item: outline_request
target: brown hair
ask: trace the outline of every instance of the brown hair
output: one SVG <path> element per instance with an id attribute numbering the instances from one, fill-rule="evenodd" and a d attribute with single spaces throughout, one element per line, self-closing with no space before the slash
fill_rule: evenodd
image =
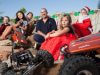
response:
<path id="1" fill-rule="evenodd" d="M 61 18 L 60 22 L 61 22 L 63 17 L 67 17 L 68 21 L 69 21 L 69 25 L 71 25 L 72 21 L 71 16 L 67 14 L 64 14 Z"/>
<path id="2" fill-rule="evenodd" d="M 32 12 L 28 12 L 27 15 L 31 14 L 33 17 L 33 13 Z"/>
<path id="3" fill-rule="evenodd" d="M 68 21 L 69 21 L 68 25 L 71 25 L 72 21 L 71 16 L 67 14 L 66 14 L 62 15 L 62 16 L 60 20 L 60 23 L 63 22 L 62 21 L 63 17 L 67 17 Z M 60 24 L 60 26 L 59 25 L 60 29 L 64 28 L 61 26 L 61 24 Z"/>
<path id="4" fill-rule="evenodd" d="M 24 16 L 23 17 L 22 19 L 26 21 L 26 19 L 25 15 L 22 11 L 18 11 L 16 14 L 15 24 L 16 23 L 20 20 L 18 17 L 18 13 L 20 13 Z"/>

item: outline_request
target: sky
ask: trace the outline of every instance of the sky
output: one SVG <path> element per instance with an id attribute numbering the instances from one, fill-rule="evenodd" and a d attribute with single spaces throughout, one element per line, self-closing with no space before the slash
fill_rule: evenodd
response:
<path id="1" fill-rule="evenodd" d="M 28 13 L 29 11 L 33 12 L 34 16 L 40 15 L 40 12 L 41 8 L 47 8 L 48 11 L 50 15 L 51 15 L 57 12 L 65 12 L 78 11 L 85 6 L 87 6 L 91 9 L 97 9 L 97 7 L 99 0 L 0 0 L 0 12 L 4 12 L 1 14 L 0 15 L 0 16 L 4 16 L 15 17 L 17 11 L 24 7 L 24 9 L 25 7 Z"/>

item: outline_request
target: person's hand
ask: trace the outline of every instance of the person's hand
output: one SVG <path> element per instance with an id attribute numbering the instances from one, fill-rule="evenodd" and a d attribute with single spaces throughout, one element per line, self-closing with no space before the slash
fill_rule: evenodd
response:
<path id="1" fill-rule="evenodd" d="M 23 22 L 22 18 L 20 21 L 19 19 L 19 23 L 22 23 Z"/>
<path id="2" fill-rule="evenodd" d="M 54 30 L 50 33 L 55 33 L 55 30 Z"/>
<path id="3" fill-rule="evenodd" d="M 19 20 L 17 23 L 18 27 L 23 21 L 23 20 Z"/>
<path id="4" fill-rule="evenodd" d="M 25 29 L 21 26 L 18 27 L 23 30 Z"/>
<path id="5" fill-rule="evenodd" d="M 18 27 L 22 29 L 22 26 L 20 26 Z"/>
<path id="6" fill-rule="evenodd" d="M 45 37 L 45 39 L 48 39 L 50 37 L 50 33 L 48 33 Z"/>
<path id="7" fill-rule="evenodd" d="M 48 33 L 51 34 L 55 33 L 55 30 L 52 30 L 52 31 Z"/>

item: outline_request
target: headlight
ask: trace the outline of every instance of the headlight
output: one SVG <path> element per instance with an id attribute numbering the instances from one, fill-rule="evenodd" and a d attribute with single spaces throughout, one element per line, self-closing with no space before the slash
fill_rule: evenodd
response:
<path id="1" fill-rule="evenodd" d="M 68 45 L 66 44 L 63 46 L 62 46 L 60 50 L 63 54 L 66 53 L 67 48 L 68 50 Z"/>

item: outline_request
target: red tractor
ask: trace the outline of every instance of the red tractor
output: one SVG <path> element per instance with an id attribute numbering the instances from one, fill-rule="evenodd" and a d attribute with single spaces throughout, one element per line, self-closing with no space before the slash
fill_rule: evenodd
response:
<path id="1" fill-rule="evenodd" d="M 59 75 L 100 75 L 99 69 L 100 65 L 100 32 L 95 34 L 94 34 L 86 36 L 87 37 L 78 38 L 80 39 L 71 42 L 69 46 L 65 45 L 61 48 L 61 51 L 64 53 L 65 57 L 64 62 L 60 69 Z"/>

